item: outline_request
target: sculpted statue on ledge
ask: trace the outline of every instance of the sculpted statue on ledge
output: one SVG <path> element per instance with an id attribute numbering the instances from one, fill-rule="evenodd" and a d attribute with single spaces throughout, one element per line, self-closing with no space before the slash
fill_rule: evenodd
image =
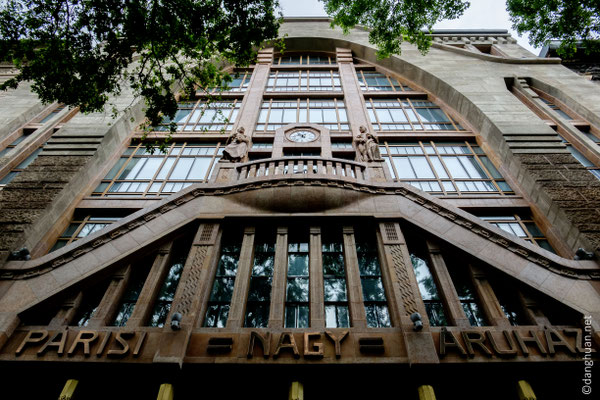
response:
<path id="1" fill-rule="evenodd" d="M 354 140 L 355 148 L 357 152 L 357 161 L 362 162 L 381 161 L 382 159 L 379 148 L 378 138 L 373 134 L 367 131 L 367 129 L 363 126 L 359 126 L 360 133 Z"/>
<path id="2" fill-rule="evenodd" d="M 242 162 L 247 153 L 248 149 L 250 140 L 244 133 L 245 131 L 243 127 L 240 127 L 233 133 L 228 137 L 227 144 L 223 152 L 222 161 Z"/>

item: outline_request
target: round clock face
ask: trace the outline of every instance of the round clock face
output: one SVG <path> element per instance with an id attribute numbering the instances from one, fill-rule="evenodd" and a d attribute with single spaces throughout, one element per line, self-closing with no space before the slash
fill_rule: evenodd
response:
<path id="1" fill-rule="evenodd" d="M 292 141 L 301 143 L 310 142 L 316 139 L 317 136 L 314 132 L 301 130 L 302 131 L 297 131 L 289 135 L 289 139 Z"/>

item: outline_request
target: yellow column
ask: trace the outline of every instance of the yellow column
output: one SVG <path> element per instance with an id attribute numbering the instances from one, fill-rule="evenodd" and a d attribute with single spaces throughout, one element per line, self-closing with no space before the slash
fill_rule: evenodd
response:
<path id="1" fill-rule="evenodd" d="M 72 379 L 68 379 L 59 397 L 59 400 L 68 400 L 72 399 L 73 395 L 78 383 L 78 380 Z"/>
<path id="2" fill-rule="evenodd" d="M 298 382 L 292 382 L 290 389 L 289 396 L 289 400 L 303 400 L 304 398 L 303 391 L 303 387 L 302 383 Z"/>
<path id="3" fill-rule="evenodd" d="M 157 400 L 173 400 L 174 396 L 173 386 L 171 384 L 165 383 L 161 384 L 157 398 Z"/>
<path id="4" fill-rule="evenodd" d="M 537 400 L 537 399 L 534 392 L 533 391 L 531 386 L 528 382 L 524 380 L 519 380 L 517 386 L 519 398 L 521 400 Z"/>
<path id="5" fill-rule="evenodd" d="M 428 385 L 423 385 L 419 387 L 418 388 L 418 392 L 419 400 L 436 400 L 435 394 L 432 386 Z"/>

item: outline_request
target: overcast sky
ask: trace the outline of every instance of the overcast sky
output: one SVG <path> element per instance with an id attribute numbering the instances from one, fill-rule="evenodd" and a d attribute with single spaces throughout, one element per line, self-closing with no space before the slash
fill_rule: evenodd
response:
<path id="1" fill-rule="evenodd" d="M 508 29 L 512 36 L 517 39 L 518 43 L 536 55 L 539 54 L 540 49 L 536 49 L 529 45 L 526 37 L 519 37 L 516 32 L 511 29 L 511 25 L 504 0 L 471 0 L 471 5 L 460 19 L 449 21 L 443 21 L 435 25 L 434 28 L 441 29 Z M 317 0 L 280 0 L 284 16 L 326 16 L 322 3 Z"/>

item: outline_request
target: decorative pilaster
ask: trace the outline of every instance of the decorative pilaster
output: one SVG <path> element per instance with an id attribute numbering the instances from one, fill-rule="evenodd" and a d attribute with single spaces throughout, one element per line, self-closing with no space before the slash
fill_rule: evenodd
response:
<path id="1" fill-rule="evenodd" d="M 236 122 L 233 127 L 234 132 L 240 127 L 244 127 L 247 135 L 252 138 L 257 121 L 263 99 L 263 93 L 267 83 L 273 58 L 273 48 L 262 49 L 258 53 L 257 64 L 255 65 L 249 85 L 245 96 L 240 108 L 240 112 Z"/>
<path id="2" fill-rule="evenodd" d="M 278 227 L 275 248 L 275 255 L 273 279 L 273 284 L 268 327 L 271 328 L 279 328 L 283 327 L 284 311 L 287 270 L 288 227 Z"/>
<path id="3" fill-rule="evenodd" d="M 462 305 L 459 298 L 440 250 L 436 243 L 435 243 L 427 239 L 427 246 L 435 276 L 438 282 L 438 289 L 441 293 L 441 297 L 445 304 L 448 312 L 450 321 L 455 325 L 461 327 L 470 327 L 471 325 L 463 310 Z"/>
<path id="4" fill-rule="evenodd" d="M 131 267 L 129 264 L 114 274 L 110 283 L 105 293 L 94 314 L 88 323 L 87 328 L 96 328 L 109 325 L 115 314 L 121 298 L 127 286 L 131 273 Z"/>
<path id="5" fill-rule="evenodd" d="M 310 295 L 309 294 L 310 304 L 310 327 L 315 328 L 325 328 L 324 295 L 323 268 L 321 248 L 321 231 L 320 227 L 310 227 L 309 257 Z"/>
<path id="6" fill-rule="evenodd" d="M 492 325 L 504 327 L 511 327 L 509 320 L 506 317 L 494 292 L 483 270 L 477 266 L 473 265 L 469 265 L 469 269 L 473 284 L 476 291 L 486 318 Z"/>
<path id="7" fill-rule="evenodd" d="M 243 326 L 245 306 L 247 299 L 252 270 L 252 266 L 255 231 L 255 227 L 245 227 L 240 253 L 240 257 L 238 262 L 237 275 L 235 281 L 234 289 L 230 305 L 230 309 L 227 322 L 227 328 L 238 328 Z"/>
<path id="8" fill-rule="evenodd" d="M 364 305 L 363 294 L 361 282 L 354 234 L 354 230 L 352 226 L 343 226 L 344 257 L 346 265 L 348 296 L 348 301 L 350 310 L 351 326 L 358 328 L 366 328 L 366 313 Z"/>

